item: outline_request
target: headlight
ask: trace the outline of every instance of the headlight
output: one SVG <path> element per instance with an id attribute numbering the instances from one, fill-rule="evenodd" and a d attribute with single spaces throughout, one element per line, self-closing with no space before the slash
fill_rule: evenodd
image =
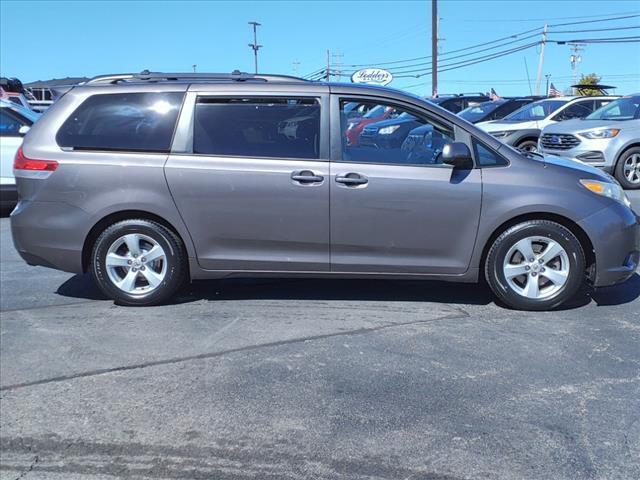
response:
<path id="1" fill-rule="evenodd" d="M 378 133 L 382 135 L 386 135 L 391 134 L 397 130 L 399 127 L 400 129 L 400 125 L 394 125 L 392 126 L 384 127 L 380 129 L 379 129 Z"/>
<path id="2" fill-rule="evenodd" d="M 347 129 L 349 130 L 354 128 L 360 123 L 358 122 L 351 122 L 349 123 L 348 124 Z"/>
<path id="3" fill-rule="evenodd" d="M 609 129 L 595 129 L 580 133 L 578 134 L 581 136 L 588 139 L 603 139 L 616 137 L 620 130 L 615 128 L 611 128 Z"/>
<path id="4" fill-rule="evenodd" d="M 504 138 L 515 132 L 515 130 L 510 130 L 512 131 L 499 131 L 489 132 L 493 137 L 498 138 Z"/>
<path id="5" fill-rule="evenodd" d="M 613 199 L 622 203 L 628 207 L 632 206 L 629 200 L 621 186 L 617 184 L 595 180 L 580 179 L 580 182 L 584 187 L 596 194 Z"/>

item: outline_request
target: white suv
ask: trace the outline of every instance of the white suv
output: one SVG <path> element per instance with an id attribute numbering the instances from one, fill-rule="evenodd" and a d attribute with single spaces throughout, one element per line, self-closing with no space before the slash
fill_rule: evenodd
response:
<path id="1" fill-rule="evenodd" d="M 16 152 L 21 144 L 24 136 L 34 122 L 39 118 L 40 114 L 13 102 L 4 99 L 0 99 L 0 207 L 3 211 L 14 206 L 17 200 L 15 179 L 13 173 L 13 162 Z"/>
<path id="2" fill-rule="evenodd" d="M 540 100 L 526 105 L 500 120 L 477 123 L 478 127 L 486 131 L 504 143 L 523 151 L 538 152 L 538 139 L 542 129 L 548 125 L 561 121 L 586 117 L 594 111 L 619 97 L 611 96 L 583 97 L 557 97 Z"/>

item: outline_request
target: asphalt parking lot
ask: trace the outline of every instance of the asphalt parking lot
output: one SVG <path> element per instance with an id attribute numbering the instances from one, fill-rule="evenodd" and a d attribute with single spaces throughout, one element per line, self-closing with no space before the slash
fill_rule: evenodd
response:
<path id="1" fill-rule="evenodd" d="M 13 249 L 7 217 L 0 219 L 0 403 L 0 479 L 97 479 L 120 478 L 159 479 L 399 479 L 428 480 L 491 479 L 640 479 L 640 274 L 621 286 L 584 293 L 565 310 L 543 313 L 515 312 L 496 305 L 485 287 L 426 282 L 283 280 L 235 280 L 200 282 L 189 287 L 174 305 L 149 308 L 120 308 L 102 297 L 88 278 L 25 265 Z M 632 193 L 635 208 L 640 211 L 640 193 Z"/>

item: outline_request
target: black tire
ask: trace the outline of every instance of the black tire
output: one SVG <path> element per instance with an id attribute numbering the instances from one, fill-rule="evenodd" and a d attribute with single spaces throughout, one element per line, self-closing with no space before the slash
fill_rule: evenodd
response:
<path id="1" fill-rule="evenodd" d="M 184 282 L 187 275 L 187 257 L 184 246 L 178 235 L 166 227 L 156 222 L 144 219 L 131 219 L 118 222 L 106 228 L 99 236 L 94 245 L 91 256 L 91 272 L 95 281 L 103 293 L 114 300 L 117 304 L 129 306 L 148 306 L 163 303 L 171 298 Z M 109 277 L 106 266 L 106 256 L 110 247 L 120 238 L 128 234 L 139 234 L 153 239 L 164 251 L 166 259 L 166 272 L 161 282 L 150 292 L 135 294 L 126 292 L 117 287 Z"/>
<path id="2" fill-rule="evenodd" d="M 495 240 L 488 253 L 485 265 L 485 277 L 491 289 L 498 299 L 508 306 L 516 309 L 537 311 L 554 309 L 574 297 L 584 283 L 585 275 L 585 257 L 583 249 L 579 241 L 573 233 L 565 227 L 555 222 L 546 220 L 530 220 L 510 227 Z M 550 297 L 535 299 L 528 298 L 516 292 L 508 283 L 503 268 L 505 259 L 511 248 L 518 242 L 529 237 L 541 237 L 548 238 L 560 244 L 567 254 L 569 265 L 569 271 L 566 281 L 562 287 Z M 540 274 L 538 282 L 544 281 L 544 274 Z"/>
<path id="3" fill-rule="evenodd" d="M 526 152 L 538 152 L 538 143 L 536 139 L 527 139 L 517 144 L 516 148 L 519 150 Z"/>
<path id="4" fill-rule="evenodd" d="M 640 147 L 633 147 L 623 152 L 618 161 L 615 168 L 614 175 L 616 179 L 624 189 L 640 189 L 640 182 L 636 183 L 629 181 L 624 173 L 625 162 L 626 163 L 628 159 L 634 155 L 640 155 Z"/>

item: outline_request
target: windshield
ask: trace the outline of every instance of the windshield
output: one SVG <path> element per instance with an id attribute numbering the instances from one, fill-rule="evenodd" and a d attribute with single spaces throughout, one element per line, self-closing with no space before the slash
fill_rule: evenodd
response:
<path id="1" fill-rule="evenodd" d="M 541 120 L 547 117 L 559 108 L 566 104 L 569 100 L 542 100 L 527 105 L 506 116 L 503 120 L 518 121 L 524 121 Z"/>
<path id="2" fill-rule="evenodd" d="M 640 117 L 640 95 L 624 97 L 618 99 L 595 111 L 586 117 L 585 120 L 629 120 Z"/>
<path id="3" fill-rule="evenodd" d="M 501 105 L 505 103 L 504 101 L 492 101 L 488 102 L 484 102 L 474 106 L 471 106 L 465 109 L 458 113 L 458 115 L 468 121 L 473 123 L 480 120 L 484 118 L 489 114 L 497 109 Z"/>
<path id="4" fill-rule="evenodd" d="M 32 110 L 25 107 L 21 104 L 11 103 L 9 108 L 20 114 L 29 120 L 34 123 L 40 118 L 40 114 Z"/>

